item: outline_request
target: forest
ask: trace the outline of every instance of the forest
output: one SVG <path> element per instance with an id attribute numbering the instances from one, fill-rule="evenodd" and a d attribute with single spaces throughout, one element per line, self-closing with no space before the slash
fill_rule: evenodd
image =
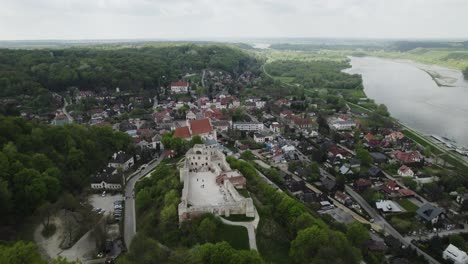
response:
<path id="1" fill-rule="evenodd" d="M 293 82 L 298 83 L 307 88 L 322 88 L 345 89 L 354 89 L 362 87 L 362 79 L 360 75 L 352 75 L 341 72 L 342 70 L 348 68 L 349 64 L 348 62 L 326 61 L 310 61 L 306 62 L 300 61 L 278 60 L 280 61 L 274 61 L 265 65 L 265 70 L 270 74 L 276 77 L 294 78 Z"/>
<path id="2" fill-rule="evenodd" d="M 108 160 L 115 151 L 122 150 L 130 151 L 131 138 L 127 134 L 112 131 L 111 127 L 86 127 L 74 124 L 63 126 L 50 126 L 26 121 L 21 118 L 0 116 L 0 210 L 2 214 L 0 224 L 3 228 L 0 233 L 0 239 L 7 240 L 12 235 L 11 231 L 20 228 L 25 218 L 35 213 L 37 208 L 46 202 L 55 203 L 63 192 L 74 194 L 79 194 L 85 186 L 89 185 L 90 176 L 98 170 L 106 165 Z"/>
<path id="3" fill-rule="evenodd" d="M 50 104 L 52 91 L 59 93 L 65 91 L 70 87 L 77 87 L 83 90 L 99 91 L 108 89 L 112 90 L 118 87 L 123 91 L 127 90 L 154 89 L 159 86 L 180 79 L 182 75 L 199 71 L 206 68 L 211 68 L 230 72 L 235 76 L 250 67 L 258 68 L 258 61 L 240 49 L 227 46 L 217 45 L 174 44 L 170 45 L 160 45 L 135 48 L 124 48 L 120 47 L 108 48 L 93 47 L 89 48 L 49 49 L 25 50 L 0 49 L 0 98 L 5 97 L 18 98 L 25 95 L 30 97 L 25 102 L 36 108 Z"/>

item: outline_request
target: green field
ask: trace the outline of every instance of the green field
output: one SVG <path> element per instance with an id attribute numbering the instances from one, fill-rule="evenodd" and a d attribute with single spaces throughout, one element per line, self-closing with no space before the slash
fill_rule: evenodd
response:
<path id="1" fill-rule="evenodd" d="M 250 248 L 249 246 L 248 233 L 246 228 L 241 226 L 235 226 L 225 225 L 223 224 L 219 229 L 217 233 L 217 237 L 216 241 L 225 241 L 229 243 L 233 248 L 238 249 L 242 249 L 249 250 Z"/>
<path id="2" fill-rule="evenodd" d="M 406 211 L 411 212 L 415 212 L 419 207 L 407 199 L 402 199 L 397 201 L 399 205 L 403 207 Z"/>
<path id="3" fill-rule="evenodd" d="M 375 52 L 367 52 L 366 55 L 373 56 L 394 59 L 407 59 L 426 64 L 435 64 L 451 68 L 458 69 L 462 70 L 468 67 L 468 50 L 444 49 L 432 49 L 419 48 L 406 52 L 393 52 L 380 50 Z"/>

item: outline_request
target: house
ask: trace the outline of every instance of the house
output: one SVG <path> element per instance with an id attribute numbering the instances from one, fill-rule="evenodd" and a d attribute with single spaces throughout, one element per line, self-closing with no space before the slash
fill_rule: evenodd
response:
<path id="1" fill-rule="evenodd" d="M 365 191 L 368 188 L 372 186 L 372 181 L 365 179 L 357 179 L 354 184 L 354 188 L 359 192 Z"/>
<path id="2" fill-rule="evenodd" d="M 113 168 L 117 169 L 119 168 L 125 171 L 132 167 L 134 164 L 134 158 L 133 156 L 122 151 L 120 151 L 118 152 L 113 154 L 112 158 L 108 165 Z"/>
<path id="3" fill-rule="evenodd" d="M 107 167 L 101 171 L 97 174 L 91 177 L 91 188 L 94 190 L 121 190 L 122 188 L 123 180 L 123 176 L 119 174 L 115 168 L 111 167 Z"/>
<path id="4" fill-rule="evenodd" d="M 402 132 L 398 131 L 394 131 L 396 132 L 393 132 L 386 136 L 385 139 L 386 139 L 393 143 L 396 143 L 400 141 L 404 138 L 405 138 L 405 136 Z"/>
<path id="5" fill-rule="evenodd" d="M 381 186 L 381 190 L 388 194 L 392 194 L 398 192 L 398 191 L 400 188 L 400 187 L 395 181 L 391 180 L 389 180 Z"/>
<path id="6" fill-rule="evenodd" d="M 339 131 L 352 130 L 355 126 L 356 128 L 356 124 L 354 121 L 342 120 L 335 120 L 337 121 L 330 122 L 329 125 L 332 129 Z"/>
<path id="7" fill-rule="evenodd" d="M 444 250 L 442 255 L 443 259 L 452 261 L 455 264 L 468 264 L 468 257 L 467 253 L 461 250 L 455 246 L 451 244 L 449 244 L 445 250 Z"/>
<path id="8" fill-rule="evenodd" d="M 390 200 L 382 200 L 375 203 L 376 207 L 376 208 L 384 213 L 394 213 L 401 212 L 402 210 L 396 203 Z"/>
<path id="9" fill-rule="evenodd" d="M 186 116 L 186 120 L 195 120 L 196 118 L 196 116 L 194 112 L 190 110 L 190 111 L 187 112 Z"/>
<path id="10" fill-rule="evenodd" d="M 396 160 L 401 163 L 404 164 L 409 164 L 421 162 L 421 161 L 423 158 L 421 154 L 417 151 L 404 152 L 399 150 L 397 150 L 392 153 Z"/>
<path id="11" fill-rule="evenodd" d="M 368 168 L 368 173 L 370 177 L 371 178 L 376 179 L 381 178 L 385 176 L 380 168 L 376 167 L 378 166 L 371 165 L 369 169 Z"/>
<path id="12" fill-rule="evenodd" d="M 204 118 L 206 119 L 192 120 L 186 120 L 187 126 L 179 127 L 175 129 L 173 136 L 179 138 L 190 140 L 194 136 L 199 136 L 203 139 L 210 139 L 217 140 L 216 130 L 213 129 L 210 119 Z"/>
<path id="13" fill-rule="evenodd" d="M 280 124 L 277 122 L 272 122 L 270 128 L 270 130 L 274 132 L 275 133 L 279 133 L 280 131 Z"/>
<path id="14" fill-rule="evenodd" d="M 337 201 L 343 204 L 348 205 L 352 203 L 352 201 L 350 197 L 344 193 L 340 191 L 336 191 L 334 197 Z"/>
<path id="15" fill-rule="evenodd" d="M 399 176 L 406 177 L 412 177 L 414 176 L 414 172 L 409 167 L 405 165 L 402 165 L 398 170 L 398 172 L 397 172 Z"/>
<path id="16" fill-rule="evenodd" d="M 339 172 L 340 170 L 340 174 L 345 175 L 351 175 L 355 173 L 351 170 L 351 168 L 349 164 L 344 164 L 340 167 Z"/>
<path id="17" fill-rule="evenodd" d="M 264 133 L 254 133 L 254 140 L 256 143 L 260 143 L 269 142 L 273 140 L 273 135 Z"/>
<path id="18" fill-rule="evenodd" d="M 468 193 L 464 193 L 466 194 L 461 194 L 457 195 L 456 201 L 458 204 L 462 204 L 466 202 L 468 202 Z"/>
<path id="19" fill-rule="evenodd" d="M 440 208 L 436 207 L 429 203 L 426 203 L 418 209 L 416 211 L 416 215 L 420 220 L 434 224 L 438 222 L 440 218 L 444 218 L 444 210 Z"/>
<path id="20" fill-rule="evenodd" d="M 219 132 L 227 132 L 231 126 L 231 122 L 226 120 L 216 120 L 211 122 L 214 128 L 215 129 Z"/>
<path id="21" fill-rule="evenodd" d="M 331 193 L 332 192 L 337 188 L 337 186 L 336 181 L 331 179 L 327 177 L 324 177 L 320 179 L 321 183 L 325 190 L 326 190 Z"/>
<path id="22" fill-rule="evenodd" d="M 415 195 L 417 194 L 413 191 L 409 189 L 399 189 L 398 192 L 399 196 L 402 197 L 406 198 L 411 197 L 417 196 Z"/>
<path id="23" fill-rule="evenodd" d="M 386 163 L 388 159 L 387 158 L 383 153 L 377 152 L 370 152 L 370 154 L 375 164 L 376 163 L 380 164 L 382 163 Z"/>
<path id="24" fill-rule="evenodd" d="M 264 124 L 260 122 L 236 122 L 234 123 L 233 124 L 233 129 L 236 129 L 242 131 L 260 131 L 264 129 Z"/>
<path id="25" fill-rule="evenodd" d="M 246 188 L 246 178 L 237 170 L 234 170 L 230 171 L 224 171 L 219 175 L 216 177 L 216 181 L 217 185 L 224 184 L 224 181 L 228 180 L 229 181 L 237 188 L 244 189 Z"/>
<path id="26" fill-rule="evenodd" d="M 55 118 L 53 119 L 52 124 L 58 126 L 62 126 L 66 124 L 70 123 L 70 121 L 66 115 L 64 114 L 58 113 L 60 114 L 56 114 Z"/>
<path id="27" fill-rule="evenodd" d="M 189 83 L 184 81 L 181 81 L 177 82 L 172 82 L 170 88 L 172 93 L 180 94 L 181 93 L 187 93 L 189 89 Z"/>

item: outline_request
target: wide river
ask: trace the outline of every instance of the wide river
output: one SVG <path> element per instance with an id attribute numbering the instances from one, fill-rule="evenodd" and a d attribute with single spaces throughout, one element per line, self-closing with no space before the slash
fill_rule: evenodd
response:
<path id="1" fill-rule="evenodd" d="M 379 104 L 385 104 L 392 116 L 398 119 L 405 124 L 425 134 L 443 136 L 456 141 L 459 145 L 468 146 L 468 82 L 463 79 L 460 71 L 453 70 L 438 66 L 425 65 L 409 61 L 392 60 L 370 57 L 350 57 L 352 67 L 344 72 L 355 74 L 362 74 L 364 90 L 368 97 L 373 99 Z M 436 72 L 445 77 L 445 80 L 450 80 L 452 87 L 440 87 L 426 71 Z"/>

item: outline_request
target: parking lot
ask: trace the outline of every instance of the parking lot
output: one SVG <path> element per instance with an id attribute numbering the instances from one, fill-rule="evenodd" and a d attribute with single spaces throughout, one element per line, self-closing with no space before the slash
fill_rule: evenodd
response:
<path id="1" fill-rule="evenodd" d="M 89 197 L 89 203 L 95 208 L 99 208 L 105 210 L 104 214 L 109 215 L 114 211 L 114 202 L 119 200 L 123 200 L 123 196 L 121 194 L 115 195 L 111 195 L 109 194 L 103 197 L 99 194 L 94 194 Z"/>
<path id="2" fill-rule="evenodd" d="M 336 221 L 346 224 L 352 223 L 352 222 L 356 221 L 350 214 L 346 212 L 339 208 L 333 208 L 335 209 L 327 210 L 323 213 L 328 214 L 333 217 Z"/>

